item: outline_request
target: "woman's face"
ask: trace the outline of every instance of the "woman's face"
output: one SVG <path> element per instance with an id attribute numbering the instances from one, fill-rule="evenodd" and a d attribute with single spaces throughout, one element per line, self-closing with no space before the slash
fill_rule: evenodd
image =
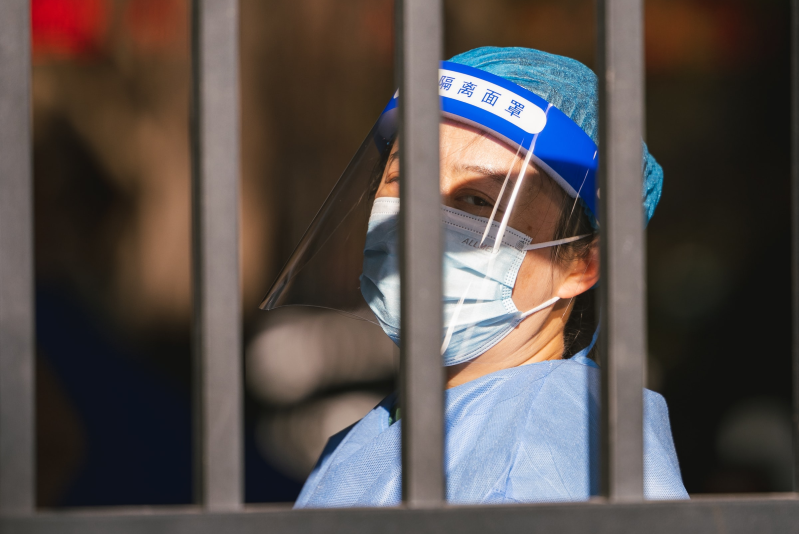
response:
<path id="1" fill-rule="evenodd" d="M 524 160 L 510 146 L 472 127 L 447 119 L 440 127 L 441 196 L 443 204 L 485 218 L 490 217 L 509 171 L 510 177 L 494 219 L 501 222 L 508 207 L 508 200 Z M 553 240 L 565 193 L 548 177 L 530 164 L 509 219 L 509 226 L 531 237 L 533 243 Z M 552 297 L 550 279 L 553 268 L 550 248 L 527 253 L 518 275 L 512 298 L 521 312 L 533 308 Z M 395 142 L 375 197 L 399 197 L 399 146 Z"/>
<path id="2" fill-rule="evenodd" d="M 508 205 L 509 196 L 524 160 L 506 144 L 472 127 L 448 119 L 442 123 L 440 130 L 441 191 L 443 204 L 482 217 L 489 218 L 509 171 L 510 178 L 495 216 L 495 220 L 502 220 Z M 509 223 L 511 227 L 532 237 L 534 242 L 550 240 L 555 231 L 560 214 L 560 207 L 565 193 L 550 179 L 531 165 L 525 175 L 523 186 L 519 192 Z M 387 163 L 376 197 L 399 197 L 399 145 L 395 143 Z"/>
<path id="3" fill-rule="evenodd" d="M 526 252 L 511 296 L 516 306 L 523 313 L 558 295 L 562 300 L 556 305 L 531 315 L 499 343 L 477 358 L 469 362 L 448 368 L 452 384 L 452 375 L 461 369 L 486 367 L 486 372 L 532 362 L 529 358 L 547 348 L 552 355 L 542 359 L 561 356 L 563 344 L 563 328 L 568 317 L 570 299 L 575 291 L 575 266 L 560 267 L 551 261 L 551 248 Z M 495 215 L 495 220 L 501 221 L 509 208 L 508 201 L 524 160 L 510 146 L 470 126 L 447 120 L 440 126 L 440 173 L 442 204 L 485 218 L 490 217 L 509 171 L 510 177 Z M 509 226 L 531 237 L 533 244 L 553 240 L 564 203 L 565 192 L 551 179 L 538 169 L 529 165 L 509 220 Z M 375 197 L 399 197 L 399 146 L 395 142 Z M 591 273 L 587 273 L 585 290 L 592 286 Z"/>

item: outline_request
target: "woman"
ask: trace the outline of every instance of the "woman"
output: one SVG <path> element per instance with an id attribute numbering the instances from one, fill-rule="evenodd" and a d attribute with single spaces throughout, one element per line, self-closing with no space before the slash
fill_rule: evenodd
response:
<path id="1" fill-rule="evenodd" d="M 444 326 L 441 351 L 447 377 L 445 404 L 447 497 L 450 502 L 469 504 L 584 500 L 598 493 L 599 371 L 590 357 L 597 334 L 591 294 L 599 278 L 596 173 L 597 164 L 596 77 L 577 61 L 529 49 L 479 48 L 442 63 L 439 88 L 443 115 L 440 133 L 442 216 L 444 232 L 443 270 Z M 333 192 L 263 305 L 274 308 L 296 274 L 331 236 L 355 208 L 338 218 L 331 215 L 360 189 L 355 205 L 369 208 L 360 291 L 379 324 L 394 342 L 400 344 L 397 218 L 399 212 L 400 152 L 392 116 L 396 94 L 365 144 L 377 155 L 371 160 L 363 147 Z M 400 436 L 401 420 L 396 395 L 391 395 L 359 422 L 331 438 L 297 502 L 296 507 L 398 505 L 401 494 Z M 650 499 L 686 498 L 675 453 L 665 403 L 659 394 L 644 392 L 645 496 Z M 644 215 L 648 222 L 659 199 L 663 173 L 644 145 Z M 353 169 L 372 166 L 369 178 Z"/>

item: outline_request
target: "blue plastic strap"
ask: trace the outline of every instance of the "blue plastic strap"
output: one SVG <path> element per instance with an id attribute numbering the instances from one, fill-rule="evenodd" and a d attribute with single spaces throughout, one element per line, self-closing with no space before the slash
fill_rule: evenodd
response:
<path id="1" fill-rule="evenodd" d="M 514 147 L 521 146 L 525 154 L 532 146 L 533 154 L 532 159 L 563 187 L 570 196 L 580 198 L 594 215 L 598 215 L 598 193 L 596 189 L 596 174 L 598 166 L 598 148 L 586 133 L 564 113 L 527 89 L 493 74 L 465 65 L 442 61 L 439 76 L 439 90 L 442 114 L 446 117 L 482 129 Z M 384 110 L 378 123 L 375 141 L 381 149 L 386 147 L 396 132 L 397 92 Z"/>

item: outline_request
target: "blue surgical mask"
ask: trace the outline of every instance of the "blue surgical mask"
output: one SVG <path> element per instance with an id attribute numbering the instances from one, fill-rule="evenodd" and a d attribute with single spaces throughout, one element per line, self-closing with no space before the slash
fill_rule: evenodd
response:
<path id="1" fill-rule="evenodd" d="M 442 219 L 444 230 L 443 257 L 443 307 L 444 329 L 442 336 L 442 349 L 443 365 L 448 366 L 466 362 L 485 352 L 504 338 L 526 317 L 554 304 L 560 298 L 554 297 L 526 312 L 519 311 L 511 297 L 518 272 L 527 251 L 565 243 L 584 237 L 580 236 L 531 245 L 531 237 L 510 228 L 504 229 L 501 246 L 494 247 L 494 239 L 501 224 L 492 221 L 490 231 L 486 232 L 490 220 L 442 205 Z M 370 217 L 364 252 L 363 272 L 360 278 L 362 294 L 387 335 L 398 345 L 400 337 L 400 294 L 398 221 L 399 199 L 382 197 L 375 200 Z"/>

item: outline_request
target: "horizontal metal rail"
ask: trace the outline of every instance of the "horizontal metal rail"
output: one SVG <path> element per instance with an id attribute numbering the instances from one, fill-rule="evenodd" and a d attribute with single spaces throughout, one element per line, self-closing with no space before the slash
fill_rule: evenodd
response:
<path id="1" fill-rule="evenodd" d="M 412 533 L 417 534 L 456 532 L 460 534 L 484 534 L 496 532 L 579 534 L 616 534 L 621 532 L 653 534 L 784 534 L 799 533 L 799 500 L 789 495 L 758 498 L 704 499 L 672 502 L 648 502 L 633 504 L 582 503 L 537 505 L 450 507 L 440 509 L 415 509 L 287 510 L 253 507 L 240 512 L 201 512 L 197 509 L 117 510 L 71 513 L 41 513 L 32 518 L 0 518 L 0 532 L 20 534 L 156 534 L 253 534 L 266 532 L 270 534 L 364 534 L 378 532 L 386 534 Z"/>

